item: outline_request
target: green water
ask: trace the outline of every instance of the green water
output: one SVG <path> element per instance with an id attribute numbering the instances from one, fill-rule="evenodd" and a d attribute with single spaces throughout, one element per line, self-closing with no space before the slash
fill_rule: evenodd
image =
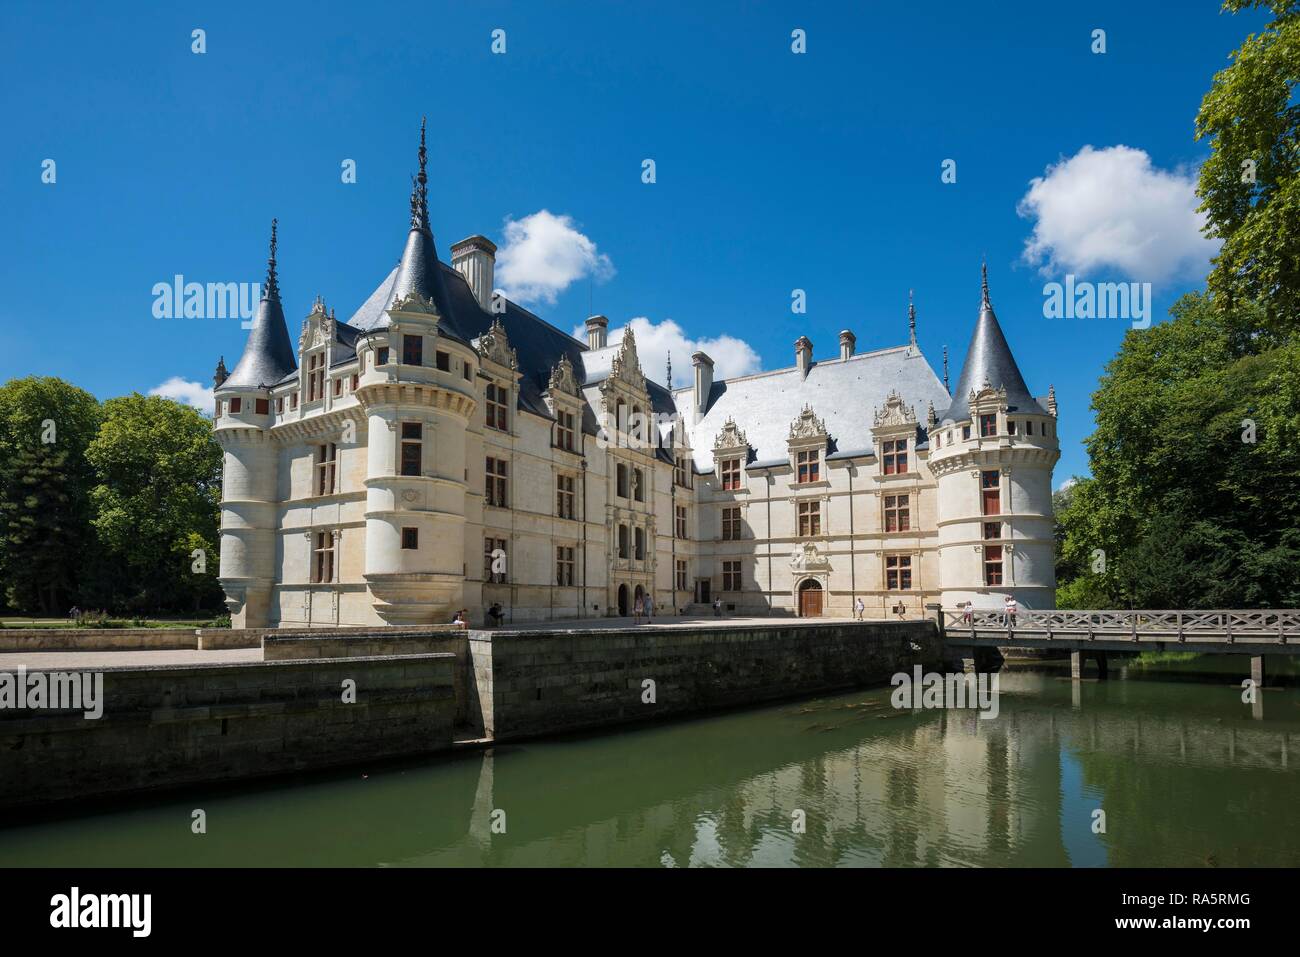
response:
<path id="1" fill-rule="evenodd" d="M 615 732 L 506 746 L 420 762 L 221 790 L 196 790 L 155 802 L 0 828 L 0 865 L 534 866 L 1175 866 L 1300 865 L 1300 694 L 1295 687 L 1263 691 L 1260 707 L 1241 703 L 1241 659 L 1203 663 L 1149 661 L 1104 681 L 1071 682 L 1059 668 L 1003 671 L 999 717 L 986 721 L 972 711 L 894 711 L 888 688 Z M 193 809 L 206 811 L 207 834 L 191 833 Z M 1094 810 L 1105 811 L 1105 832 L 1095 833 Z"/>

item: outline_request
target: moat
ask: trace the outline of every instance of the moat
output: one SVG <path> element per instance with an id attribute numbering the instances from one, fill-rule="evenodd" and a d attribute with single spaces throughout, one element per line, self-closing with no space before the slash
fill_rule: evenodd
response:
<path id="1" fill-rule="evenodd" d="M 1262 692 L 1262 709 L 1241 703 L 1241 663 L 1219 657 L 1171 662 L 1153 658 L 1113 671 L 1111 680 L 1071 682 L 1066 663 L 1008 667 L 1001 675 L 1000 715 L 987 721 L 972 711 L 894 711 L 888 687 L 656 725 L 461 752 L 433 759 L 212 790 L 198 789 L 0 829 L 0 866 L 1076 866 L 1295 866 L 1300 863 L 1300 696 L 1292 665 L 1278 661 L 1273 674 L 1292 673 L 1289 686 Z M 191 814 L 198 807 L 206 812 L 207 834 L 192 834 Z"/>

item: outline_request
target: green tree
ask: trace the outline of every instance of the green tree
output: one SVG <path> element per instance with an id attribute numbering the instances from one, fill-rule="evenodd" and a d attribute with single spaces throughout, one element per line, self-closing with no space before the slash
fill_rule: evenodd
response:
<path id="1" fill-rule="evenodd" d="M 104 418 L 98 434 L 87 450 L 87 459 L 94 468 L 97 482 L 91 493 L 95 509 L 94 526 L 113 567 L 118 570 L 115 605 L 139 612 L 219 606 L 221 593 L 216 581 L 219 503 L 222 454 L 212 436 L 211 424 L 193 409 L 162 397 L 133 394 L 104 402 Z M 193 571 L 195 548 L 204 551 L 204 571 Z"/>
<path id="2" fill-rule="evenodd" d="M 1300 602 L 1300 365 L 1300 344 L 1271 344 L 1248 333 L 1259 312 L 1242 308 L 1226 316 L 1206 295 L 1190 293 L 1173 306 L 1171 321 L 1143 330 L 1131 330 L 1100 381 L 1093 400 L 1097 429 L 1087 442 L 1093 478 L 1075 485 L 1058 521 L 1062 531 L 1058 558 L 1068 601 L 1101 601 L 1121 607 L 1293 607 Z M 1105 572 L 1091 572 L 1095 549 L 1104 554 Z"/>
<path id="3" fill-rule="evenodd" d="M 0 580 L 3 584 L 4 601 L 9 607 L 61 615 L 78 599 L 82 574 L 94 555 L 90 495 L 92 478 L 84 453 L 99 428 L 100 406 L 92 395 L 52 376 L 11 380 L 0 388 Z"/>
<path id="4" fill-rule="evenodd" d="M 1201 168 L 1198 190 L 1207 219 L 1206 234 L 1224 241 L 1209 278 L 1209 289 L 1226 313 L 1249 303 L 1263 308 L 1263 327 L 1274 335 L 1289 336 L 1300 318 L 1300 107 L 1295 98 L 1295 86 L 1300 77 L 1300 0 L 1226 0 L 1222 8 L 1233 13 L 1266 7 L 1275 17 L 1259 34 L 1253 34 L 1231 55 L 1231 64 L 1215 75 L 1196 118 L 1196 138 L 1209 138 L 1211 155 Z"/>

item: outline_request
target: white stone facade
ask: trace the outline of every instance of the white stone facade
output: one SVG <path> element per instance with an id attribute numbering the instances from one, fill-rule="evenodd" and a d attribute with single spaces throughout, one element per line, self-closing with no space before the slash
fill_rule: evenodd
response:
<path id="1" fill-rule="evenodd" d="M 819 362 L 802 336 L 791 368 L 715 383 L 709 357 L 696 354 L 694 385 L 670 392 L 645 377 L 630 330 L 606 344 L 603 316 L 590 321 L 588 342 L 574 340 L 511 303 L 492 301 L 492 244 L 476 236 L 456 245 L 446 303 L 458 303 L 460 329 L 487 330 L 453 336 L 444 305 L 415 293 L 385 304 L 382 325 L 342 324 L 318 302 L 301 326 L 295 369 L 276 382 L 218 381 L 215 433 L 225 452 L 220 575 L 237 628 L 446 623 L 461 608 L 479 625 L 495 602 L 512 622 L 631 614 L 638 593 L 651 596 L 657 613 L 706 612 L 718 597 L 729 613 L 850 616 L 861 597 L 866 617 L 919 616 L 930 603 L 999 606 L 1008 593 L 1030 608 L 1054 607 L 1052 469 L 1059 456 L 1054 400 L 1009 396 L 1000 382 L 969 389 L 960 420 L 945 420 L 946 390 L 914 345 L 855 355 L 852 333 L 841 335 L 838 357 Z M 971 350 L 984 349 L 993 311 L 986 301 Z M 638 427 L 651 412 L 664 416 L 663 429 Z"/>

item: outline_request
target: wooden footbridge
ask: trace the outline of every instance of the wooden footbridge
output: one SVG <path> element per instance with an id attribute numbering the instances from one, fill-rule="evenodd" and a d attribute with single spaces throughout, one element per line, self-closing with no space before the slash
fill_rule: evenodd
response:
<path id="1" fill-rule="evenodd" d="M 1022 610 L 1011 616 L 1000 610 L 940 609 L 939 621 L 941 634 L 947 644 L 975 649 L 1009 647 L 1070 651 L 1076 675 L 1081 672 L 1084 658 L 1095 657 L 1103 676 L 1106 671 L 1106 651 L 1185 651 L 1220 654 L 1244 654 L 1252 658 L 1252 676 L 1262 683 L 1264 655 L 1300 654 L 1300 610 Z"/>

